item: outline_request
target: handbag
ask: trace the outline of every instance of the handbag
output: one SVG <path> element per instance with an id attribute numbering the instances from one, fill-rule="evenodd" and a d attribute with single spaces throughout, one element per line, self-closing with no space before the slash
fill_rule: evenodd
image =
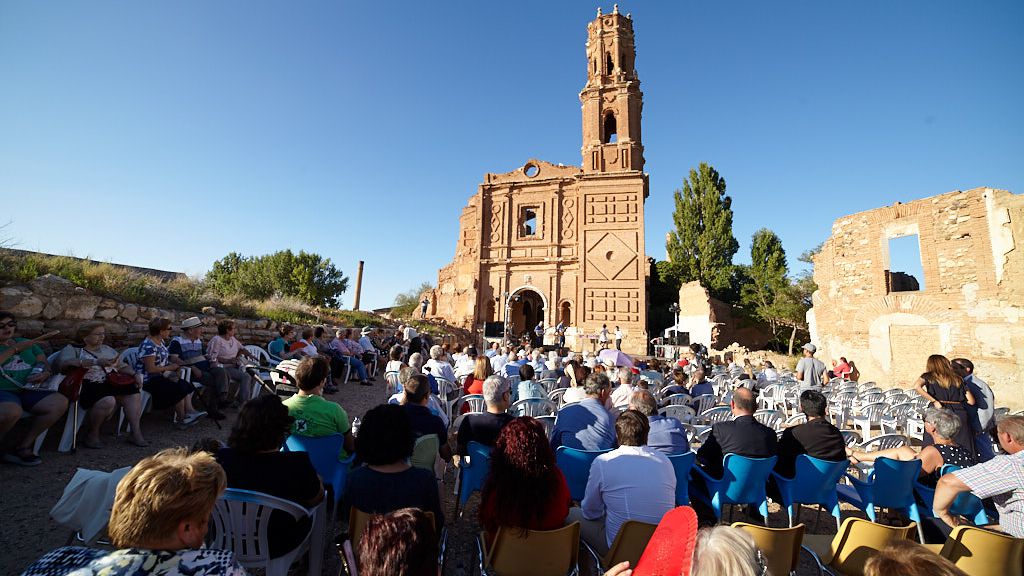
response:
<path id="1" fill-rule="evenodd" d="M 112 386 L 117 387 L 133 386 L 136 385 L 136 379 L 134 375 L 127 374 L 120 372 L 114 371 L 112 372 L 108 372 L 106 376 L 106 383 Z"/>
<path id="2" fill-rule="evenodd" d="M 65 373 L 63 378 L 58 385 L 58 392 L 67 397 L 69 402 L 76 402 L 79 398 L 84 376 L 88 370 L 81 367 L 77 367 L 71 369 Z"/>

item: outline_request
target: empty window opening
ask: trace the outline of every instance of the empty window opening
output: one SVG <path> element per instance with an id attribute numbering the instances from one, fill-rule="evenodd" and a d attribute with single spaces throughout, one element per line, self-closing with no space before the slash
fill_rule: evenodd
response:
<path id="1" fill-rule="evenodd" d="M 559 318 L 559 322 L 563 324 L 563 326 L 569 326 L 571 323 L 571 306 L 569 302 L 564 302 L 560 304 Z"/>
<path id="2" fill-rule="evenodd" d="M 603 129 L 603 143 L 617 143 L 617 126 L 615 116 L 613 113 L 608 113 L 605 118 Z"/>
<path id="3" fill-rule="evenodd" d="M 524 207 L 521 211 L 521 224 L 522 236 L 534 236 L 537 232 L 537 208 L 533 207 Z"/>
<path id="4" fill-rule="evenodd" d="M 593 73 L 596 75 L 598 72 L 598 60 L 595 58 L 593 61 Z"/>
<path id="5" fill-rule="evenodd" d="M 607 54 L 607 74 L 609 75 L 613 74 L 614 66 L 614 64 L 612 56 L 610 52 L 608 53 Z"/>
<path id="6" fill-rule="evenodd" d="M 898 292 L 920 291 L 925 289 L 919 237 L 917 234 L 890 239 L 888 243 L 889 253 L 889 269 L 885 271 L 887 293 Z"/>

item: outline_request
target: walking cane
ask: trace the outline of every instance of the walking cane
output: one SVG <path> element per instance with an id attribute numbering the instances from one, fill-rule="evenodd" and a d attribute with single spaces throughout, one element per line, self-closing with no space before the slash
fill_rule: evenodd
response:
<path id="1" fill-rule="evenodd" d="M 77 399 L 74 403 L 74 408 L 73 423 L 78 423 L 78 417 L 79 403 Z M 73 434 L 72 438 L 71 453 L 75 453 L 77 448 L 77 429 L 75 434 Z"/>

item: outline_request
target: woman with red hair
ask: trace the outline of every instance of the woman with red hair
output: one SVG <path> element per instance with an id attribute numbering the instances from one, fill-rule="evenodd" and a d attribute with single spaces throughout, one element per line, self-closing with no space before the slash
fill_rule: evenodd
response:
<path id="1" fill-rule="evenodd" d="M 489 539 L 493 539 L 499 527 L 521 530 L 552 530 L 564 525 L 571 499 L 567 482 L 557 465 L 543 427 L 538 420 L 528 417 L 519 417 L 506 424 L 501 430 L 491 456 L 490 472 L 483 488 L 479 519 Z"/>

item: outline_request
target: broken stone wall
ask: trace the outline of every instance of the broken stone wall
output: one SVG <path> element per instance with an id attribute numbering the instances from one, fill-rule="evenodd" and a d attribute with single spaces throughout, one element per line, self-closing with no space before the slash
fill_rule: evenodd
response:
<path id="1" fill-rule="evenodd" d="M 812 342 L 819 346 L 817 357 L 827 364 L 842 355 L 856 363 L 863 381 L 874 381 L 885 387 L 909 388 L 925 369 L 925 361 L 930 354 L 969 358 L 975 363 L 977 375 L 992 386 L 999 404 L 1024 409 L 1024 196 L 1001 190 L 978 187 L 859 213 L 837 219 L 831 235 L 815 259 L 814 278 L 818 285 L 808 317 Z M 890 278 L 889 239 L 918 234 L 923 276 L 920 290 L 894 291 Z"/>

